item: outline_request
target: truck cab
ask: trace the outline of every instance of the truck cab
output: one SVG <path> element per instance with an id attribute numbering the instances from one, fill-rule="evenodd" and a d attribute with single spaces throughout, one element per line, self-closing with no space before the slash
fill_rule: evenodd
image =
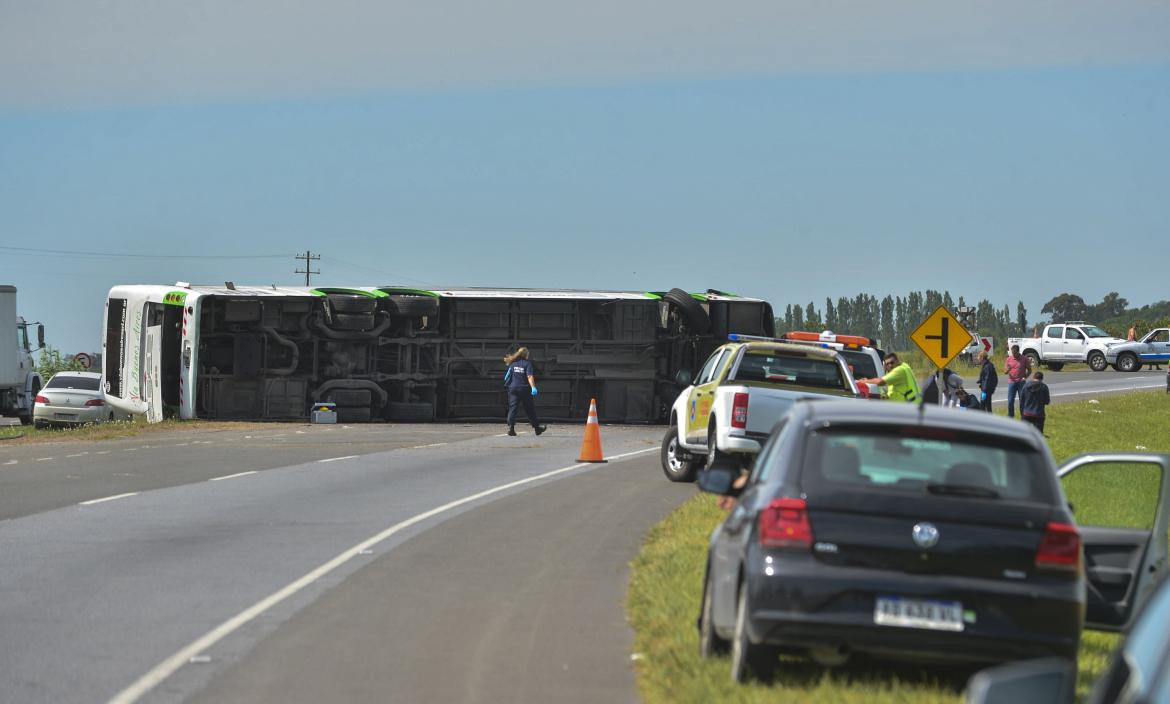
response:
<path id="1" fill-rule="evenodd" d="M 29 323 L 16 314 L 16 287 L 9 285 L 0 285 L 0 415 L 18 417 L 22 424 L 31 424 L 35 398 L 42 385 L 42 381 L 36 370 L 32 355 L 33 350 L 29 338 Z M 44 325 L 37 325 L 38 349 L 44 345 Z"/>

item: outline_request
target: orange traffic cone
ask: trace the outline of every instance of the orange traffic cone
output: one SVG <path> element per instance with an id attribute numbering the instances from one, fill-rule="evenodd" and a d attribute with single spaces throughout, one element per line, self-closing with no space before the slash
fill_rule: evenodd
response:
<path id="1" fill-rule="evenodd" d="M 583 462 L 603 463 L 608 461 L 603 458 L 597 409 L 595 399 L 591 399 L 589 411 L 585 429 L 582 447 L 578 461 Z"/>

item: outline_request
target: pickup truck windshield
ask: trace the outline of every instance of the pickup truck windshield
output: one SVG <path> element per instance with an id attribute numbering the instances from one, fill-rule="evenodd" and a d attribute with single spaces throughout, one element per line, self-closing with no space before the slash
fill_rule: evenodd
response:
<path id="1" fill-rule="evenodd" d="M 739 381 L 758 381 L 788 383 L 798 385 L 837 389 L 849 389 L 840 368 L 835 361 L 800 356 L 774 355 L 763 352 L 748 352 L 743 357 L 734 378 Z"/>
<path id="2" fill-rule="evenodd" d="M 1084 326 L 1080 329 L 1090 338 L 1103 338 L 1112 337 L 1109 333 L 1096 326 Z"/>

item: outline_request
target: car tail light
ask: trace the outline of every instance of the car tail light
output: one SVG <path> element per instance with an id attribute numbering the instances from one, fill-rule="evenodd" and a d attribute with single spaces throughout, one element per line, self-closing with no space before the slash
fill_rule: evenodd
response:
<path id="1" fill-rule="evenodd" d="M 772 500 L 765 509 L 760 512 L 758 522 L 760 543 L 763 547 L 776 548 L 810 548 L 813 542 L 812 528 L 809 522 L 806 502 L 802 499 L 786 497 Z"/>
<path id="2" fill-rule="evenodd" d="M 86 401 L 84 405 L 88 407 L 101 406 L 105 405 L 103 399 L 91 399 Z"/>
<path id="3" fill-rule="evenodd" d="M 1079 571 L 1081 564 L 1081 539 L 1074 525 L 1063 523 L 1050 522 L 1047 526 L 1045 533 L 1036 554 L 1035 563 L 1038 568 L 1074 572 Z"/>
<path id="4" fill-rule="evenodd" d="M 869 384 L 862 382 L 858 382 L 857 385 L 858 390 L 862 398 L 869 398 L 870 394 Z"/>
<path id="5" fill-rule="evenodd" d="M 50 402 L 48 398 L 38 394 L 35 398 L 35 402 L 44 405 L 50 405 Z"/>
<path id="6" fill-rule="evenodd" d="M 746 428 L 748 413 L 748 403 L 749 395 L 746 393 L 735 393 L 733 399 L 731 418 L 731 427 L 744 429 Z"/>

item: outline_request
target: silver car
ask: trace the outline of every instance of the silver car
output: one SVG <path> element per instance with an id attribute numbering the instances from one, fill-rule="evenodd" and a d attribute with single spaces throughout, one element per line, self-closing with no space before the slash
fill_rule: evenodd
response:
<path id="1" fill-rule="evenodd" d="M 1119 371 L 1130 372 L 1139 371 L 1143 365 L 1151 365 L 1170 364 L 1170 328 L 1163 327 L 1155 329 L 1146 334 L 1141 340 L 1113 345 L 1106 352 L 1106 360 Z"/>
<path id="2" fill-rule="evenodd" d="M 63 371 L 55 374 L 39 392 L 35 400 L 33 418 L 35 427 L 67 426 L 127 419 L 127 415 L 106 404 L 101 386 L 101 373 Z"/>

